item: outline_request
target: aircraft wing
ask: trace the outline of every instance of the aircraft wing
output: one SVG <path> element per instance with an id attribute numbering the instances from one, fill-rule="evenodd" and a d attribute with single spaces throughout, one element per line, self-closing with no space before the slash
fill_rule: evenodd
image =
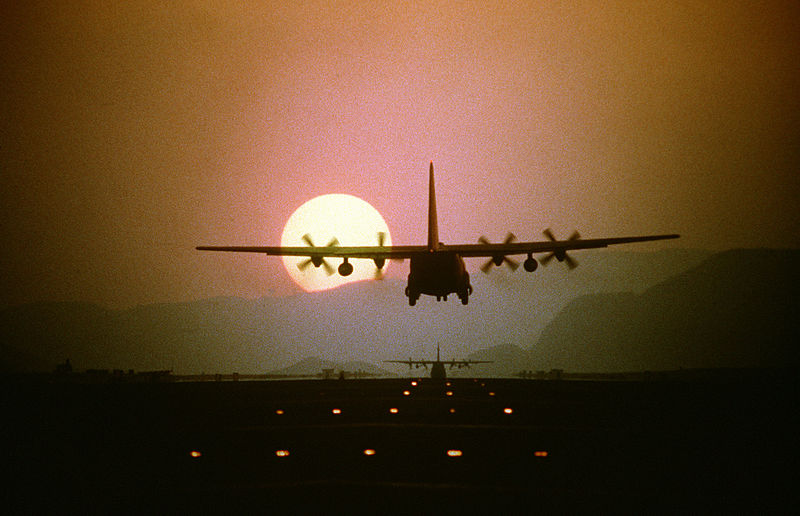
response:
<path id="1" fill-rule="evenodd" d="M 240 252 L 257 253 L 280 256 L 295 256 L 329 258 L 337 257 L 346 258 L 360 258 L 377 260 L 384 259 L 397 260 L 404 259 L 427 252 L 426 246 L 359 246 L 351 247 L 329 246 L 325 247 L 313 246 L 283 247 L 237 246 L 198 246 L 196 250 L 207 251 Z"/>
<path id="2" fill-rule="evenodd" d="M 382 362 L 391 363 L 398 363 L 406 365 L 410 367 L 415 365 L 419 366 L 420 365 L 425 366 L 434 364 L 437 361 L 429 360 L 385 360 Z"/>
<path id="3" fill-rule="evenodd" d="M 493 361 L 465 360 L 453 360 L 449 361 L 441 361 L 442 364 L 451 366 L 462 366 L 466 365 L 467 366 L 475 364 L 489 363 L 493 363 Z"/>
<path id="4" fill-rule="evenodd" d="M 464 257 L 490 257 L 520 254 L 543 253 L 561 253 L 571 250 L 582 249 L 603 248 L 611 245 L 678 238 L 677 234 L 654 235 L 610 238 L 582 239 L 574 235 L 568 240 L 555 240 L 550 233 L 545 233 L 551 239 L 547 241 L 529 242 L 482 243 L 476 244 L 440 245 L 438 251 L 454 252 Z M 427 246 L 353 246 L 349 247 L 337 246 L 299 246 L 295 247 L 265 246 L 197 246 L 196 250 L 211 251 L 257 253 L 270 255 L 315 257 L 322 258 L 358 258 L 378 260 L 384 259 L 399 260 L 430 252 Z"/>
<path id="5" fill-rule="evenodd" d="M 488 243 L 453 245 L 442 245 L 440 249 L 457 253 L 463 257 L 488 257 L 521 254 L 542 253 L 546 252 L 557 253 L 580 249 L 604 248 L 611 245 L 679 238 L 677 234 L 656 235 L 589 239 L 582 239 L 576 236 L 566 240 L 558 240 L 552 239 L 548 241 L 530 242 L 510 242 L 493 244 Z"/>

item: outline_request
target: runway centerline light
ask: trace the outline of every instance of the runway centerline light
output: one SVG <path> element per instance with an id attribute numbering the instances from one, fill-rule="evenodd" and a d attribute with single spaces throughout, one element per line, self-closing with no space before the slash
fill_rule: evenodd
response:
<path id="1" fill-rule="evenodd" d="M 503 412 L 506 414 L 511 414 L 513 413 L 513 409 L 506 407 L 508 408 L 504 408 Z"/>
<path id="2" fill-rule="evenodd" d="M 393 414 L 396 414 L 400 411 L 397 408 L 393 407 L 389 409 L 389 412 Z"/>
<path id="3" fill-rule="evenodd" d="M 402 392 L 404 396 L 408 396 L 410 395 L 410 391 L 406 390 Z"/>
<path id="4" fill-rule="evenodd" d="M 411 386 L 416 386 L 418 385 L 417 381 L 412 381 L 411 384 Z"/>
<path id="5" fill-rule="evenodd" d="M 284 414 L 284 410 L 280 409 L 278 409 L 274 412 L 278 415 L 282 415 Z"/>
<path id="6" fill-rule="evenodd" d="M 193 458 L 198 458 L 202 456 L 202 453 L 196 450 L 192 450 L 189 455 Z"/>
<path id="7" fill-rule="evenodd" d="M 342 413 L 341 409 L 337 408 L 333 408 L 335 409 L 332 409 L 332 414 L 337 415 Z"/>
<path id="8" fill-rule="evenodd" d="M 542 450 L 538 451 L 535 451 L 534 454 L 535 457 L 547 457 L 549 452 Z"/>
<path id="9" fill-rule="evenodd" d="M 274 454 L 278 457 L 288 457 L 290 454 L 289 450 L 276 450 Z"/>
<path id="10" fill-rule="evenodd" d="M 368 448 L 363 450 L 363 454 L 366 456 L 372 456 L 376 454 L 376 451 L 373 449 Z"/>
<path id="11" fill-rule="evenodd" d="M 450 449 L 446 452 L 448 457 L 461 457 L 463 453 L 462 452 L 461 450 L 455 449 Z"/>
<path id="12" fill-rule="evenodd" d="M 495 396 L 495 392 L 492 391 L 488 393 L 490 397 L 491 396 Z"/>
<path id="13" fill-rule="evenodd" d="M 446 394 L 447 396 L 451 396 L 453 395 L 453 391 L 447 391 Z"/>
<path id="14" fill-rule="evenodd" d="M 454 414 L 456 411 L 456 409 L 454 408 L 450 408 L 449 411 L 450 414 Z"/>

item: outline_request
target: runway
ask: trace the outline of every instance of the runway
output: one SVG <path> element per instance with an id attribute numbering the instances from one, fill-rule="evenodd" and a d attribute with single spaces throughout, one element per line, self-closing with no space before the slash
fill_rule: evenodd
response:
<path id="1" fill-rule="evenodd" d="M 17 473 L 11 503 L 27 511 L 168 512 L 278 509 L 305 512 L 363 509 L 384 513 L 429 512 L 432 508 L 474 511 L 525 510 L 593 512 L 601 508 L 636 511 L 779 509 L 792 500 L 790 478 L 782 471 L 795 460 L 796 371 L 771 372 L 724 380 L 607 382 L 488 379 L 454 379 L 328 380 L 125 384 L 94 384 L 5 381 L 4 399 L 10 434 L 9 463 Z"/>

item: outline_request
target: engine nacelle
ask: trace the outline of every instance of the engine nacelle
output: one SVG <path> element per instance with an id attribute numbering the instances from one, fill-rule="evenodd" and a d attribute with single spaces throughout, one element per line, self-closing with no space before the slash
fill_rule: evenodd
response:
<path id="1" fill-rule="evenodd" d="M 532 272 L 536 270 L 538 266 L 538 262 L 531 256 L 527 256 L 529 257 L 523 262 L 523 266 L 526 271 L 528 272 Z"/>

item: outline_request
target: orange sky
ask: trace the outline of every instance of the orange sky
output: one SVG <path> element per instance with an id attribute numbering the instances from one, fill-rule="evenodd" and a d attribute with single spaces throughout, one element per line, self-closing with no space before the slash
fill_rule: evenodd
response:
<path id="1" fill-rule="evenodd" d="M 322 193 L 347 193 L 363 198 L 382 212 L 397 245 L 424 242 L 427 162 L 436 162 L 441 240 L 474 243 L 480 234 L 500 240 L 509 229 L 523 239 L 539 239 L 545 226 L 566 237 L 576 227 L 586 237 L 678 232 L 683 239 L 666 245 L 709 249 L 800 246 L 800 138 L 800 10 L 795 2 L 500 2 L 489 8 L 482 2 L 332 2 L 248 7 L 222 2 L 168 3 L 143 1 L 115 5 L 100 1 L 4 7 L 2 18 L 2 238 L 2 305 L 39 300 L 87 300 L 114 307 L 222 295 L 256 296 L 293 289 L 278 259 L 253 256 L 212 256 L 193 251 L 195 245 L 277 244 L 288 216 L 302 203 Z"/>

